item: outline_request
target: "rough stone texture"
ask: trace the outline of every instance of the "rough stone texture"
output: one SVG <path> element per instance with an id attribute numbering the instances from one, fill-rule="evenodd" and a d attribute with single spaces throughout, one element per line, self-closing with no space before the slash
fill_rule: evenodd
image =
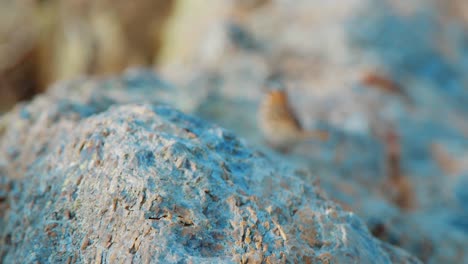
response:
<path id="1" fill-rule="evenodd" d="M 318 187 L 304 181 L 306 172 L 288 164 L 275 155 L 261 152 L 248 147 L 233 134 L 221 128 L 166 106 L 145 104 L 122 104 L 146 97 L 146 101 L 155 100 L 169 88 L 154 76 L 144 72 L 131 72 L 121 78 L 99 81 L 79 81 L 58 85 L 47 94 L 39 97 L 30 103 L 19 105 L 2 119 L 2 135 L 0 139 L 0 204 L 2 208 L 0 221 L 0 255 L 3 263 L 58 263 L 67 262 L 96 263 L 149 262 L 180 263 L 231 263 L 279 263 L 290 262 L 313 263 L 420 263 L 414 257 L 373 237 L 359 218 L 326 199 Z M 146 93 L 152 90 L 153 97 Z"/>

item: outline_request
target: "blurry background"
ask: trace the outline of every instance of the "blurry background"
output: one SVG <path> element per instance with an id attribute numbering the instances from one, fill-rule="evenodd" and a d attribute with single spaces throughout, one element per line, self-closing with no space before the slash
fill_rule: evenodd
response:
<path id="1" fill-rule="evenodd" d="M 15 101 L 28 99 L 36 93 L 44 91 L 48 85 L 57 80 L 69 79 L 84 74 L 106 74 L 118 72 L 131 65 L 151 65 L 157 61 L 167 20 L 173 13 L 175 1 L 166 0 L 162 1 L 145 0 L 129 1 L 50 0 L 26 1 L 3 0 L 0 15 L 0 110 L 8 109 Z"/>
<path id="2" fill-rule="evenodd" d="M 1 111 L 9 108 L 17 101 L 31 98 L 34 94 L 45 90 L 48 85 L 57 80 L 69 79 L 86 74 L 100 75 L 119 72 L 129 66 L 148 66 L 157 62 L 163 41 L 165 27 L 169 18 L 174 15 L 174 6 L 176 1 L 164 0 L 111 1 L 107 0 L 36 0 L 19 1 L 11 0 L 2 0 L 0 11 L 0 98 Z"/>
<path id="3" fill-rule="evenodd" d="M 141 99 L 163 101 L 185 111 L 215 122 L 234 131 L 251 144 L 266 148 L 255 117 L 265 79 L 275 73 L 282 77 L 297 116 L 306 128 L 323 127 L 331 132 L 330 141 L 303 144 L 284 157 L 306 169 L 305 177 L 318 178 L 329 197 L 360 216 L 375 236 L 409 251 L 428 263 L 468 263 L 468 227 L 468 0 L 224 0 L 207 2 L 203 0 L 93 0 L 45 0 L 27 1 L 1 0 L 0 20 L 0 111 L 8 111 L 17 101 L 30 99 L 33 95 L 45 91 L 51 83 L 84 75 L 102 76 L 120 73 L 130 66 L 149 66 L 174 88 L 160 92 L 145 81 L 155 79 L 142 73 L 129 73 L 120 79 L 114 76 L 112 89 L 122 89 L 130 79 L 147 89 Z M 100 91 L 77 100 L 91 101 L 96 94 L 113 102 L 126 102 L 128 95 L 117 100 L 105 83 L 96 82 Z M 87 83 L 79 83 L 58 89 L 54 94 L 67 93 L 79 96 Z"/>
<path id="4" fill-rule="evenodd" d="M 229 1 L 216 1 L 208 5 L 202 0 L 137 0 L 133 1 L 89 0 L 29 0 L 23 1 L 1 0 L 0 17 L 0 112 L 9 109 L 15 102 L 29 99 L 35 94 L 43 91 L 52 83 L 58 80 L 72 79 L 82 75 L 103 75 L 120 72 L 127 67 L 158 65 L 170 62 L 183 62 L 195 53 L 195 47 L 200 42 L 204 32 L 211 29 L 213 20 L 219 22 L 219 17 L 226 17 L 226 11 L 236 5 Z"/>
<path id="5" fill-rule="evenodd" d="M 254 12 L 264 5 L 268 5 L 269 0 L 239 1 L 216 1 L 207 5 L 201 0 L 146 0 L 124 1 L 96 0 L 30 0 L 24 1 L 2 0 L 0 12 L 0 112 L 9 109 L 16 101 L 30 99 L 32 95 L 45 90 L 47 86 L 57 80 L 69 79 L 85 74 L 99 75 L 119 72 L 130 66 L 162 65 L 173 62 L 184 62 L 200 50 L 195 47 L 206 37 L 206 33 L 216 27 L 213 23 L 230 20 L 242 23 L 250 20 L 249 13 Z M 330 21 L 353 9 L 357 2 L 367 1 L 348 0 L 343 2 L 330 0 L 323 11 L 324 1 L 318 1 L 316 9 L 306 10 L 296 19 L 300 21 L 303 14 L 307 16 L 306 24 L 320 24 L 323 30 L 333 30 L 333 27 L 322 27 Z M 437 13 L 432 14 L 443 22 L 442 26 L 449 31 L 454 20 L 465 27 L 468 23 L 468 2 L 461 0 L 431 0 L 421 4 L 436 5 Z M 389 0 L 402 14 L 411 14 L 417 1 Z M 441 47 L 448 56 L 458 56 L 455 51 L 441 39 Z M 292 21 L 280 21 L 286 25 Z M 286 4 L 280 8 L 289 8 Z"/>

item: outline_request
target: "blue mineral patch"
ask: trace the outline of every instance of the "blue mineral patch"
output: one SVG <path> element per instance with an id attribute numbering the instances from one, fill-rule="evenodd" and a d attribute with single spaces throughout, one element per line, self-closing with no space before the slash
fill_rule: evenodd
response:
<path id="1" fill-rule="evenodd" d="M 116 102 L 116 101 L 106 96 L 105 96 L 98 94 L 95 91 L 89 100 L 88 104 L 92 107 L 95 108 L 97 113 L 102 112 L 106 110 L 111 106 L 117 103 Z"/>
<path id="2" fill-rule="evenodd" d="M 156 189 L 156 185 L 155 180 L 151 177 L 150 176 L 147 180 L 147 184 L 148 190 L 150 190 L 151 191 Z"/>
<path id="3" fill-rule="evenodd" d="M 458 216 L 452 219 L 451 223 L 461 231 L 467 234 L 468 234 L 468 212 L 467 214 Z"/>
<path id="4" fill-rule="evenodd" d="M 242 49 L 247 50 L 256 51 L 254 50 L 258 50 L 261 48 L 261 44 L 256 40 L 252 34 L 245 29 L 234 23 L 230 23 L 227 25 L 227 29 L 228 35 L 231 41 L 236 45 Z"/>
<path id="5" fill-rule="evenodd" d="M 464 176 L 460 176 L 460 178 L 455 186 L 454 191 L 455 199 L 456 199 L 458 203 L 466 213 L 468 216 L 468 175 L 462 175 Z M 467 221 L 467 228 L 468 226 L 468 219 Z"/>
<path id="6" fill-rule="evenodd" d="M 194 116 L 184 114 L 176 110 L 169 106 L 163 105 L 159 105 L 155 107 L 154 106 L 153 111 L 161 117 L 168 121 L 173 122 L 182 126 L 183 127 L 191 127 L 191 131 L 196 134 L 198 134 L 198 131 L 209 127 L 209 124 L 205 121 L 201 119 Z"/>
<path id="7" fill-rule="evenodd" d="M 20 111 L 20 113 L 19 113 L 21 118 L 24 119 L 30 119 L 31 117 L 31 115 L 27 108 L 23 106 Z"/>
<path id="8" fill-rule="evenodd" d="M 170 116 L 174 115 L 175 110 L 170 107 L 166 106 L 156 106 L 158 107 L 154 107 L 153 110 L 155 113 L 161 116 Z"/>
<path id="9" fill-rule="evenodd" d="M 154 166 L 155 162 L 155 157 L 152 151 L 148 150 L 141 150 L 136 153 L 136 157 L 138 162 L 138 166 L 145 168 L 151 167 Z"/>
<path id="10" fill-rule="evenodd" d="M 77 103 L 69 101 L 70 100 L 61 100 L 57 102 L 57 107 L 59 112 L 62 113 L 78 113 L 82 119 L 90 116 L 96 113 L 96 109 L 94 107 L 87 105 Z"/>

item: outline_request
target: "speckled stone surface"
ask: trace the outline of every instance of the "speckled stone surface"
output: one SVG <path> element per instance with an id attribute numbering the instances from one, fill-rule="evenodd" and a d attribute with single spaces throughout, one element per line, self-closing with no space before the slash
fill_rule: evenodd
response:
<path id="1" fill-rule="evenodd" d="M 417 259 L 402 250 L 381 242 L 372 236 L 365 225 L 355 214 L 345 211 L 325 197 L 319 187 L 303 179 L 312 177 L 274 154 L 265 153 L 249 147 L 232 133 L 224 129 L 160 104 L 126 104 L 109 100 L 117 93 L 120 100 L 129 102 L 146 94 L 138 91 L 137 83 L 154 90 L 154 97 L 147 95 L 147 101 L 157 97 L 159 82 L 155 76 L 143 73 L 133 82 L 119 86 L 131 75 L 100 81 L 84 81 L 58 85 L 47 94 L 39 97 L 27 104 L 19 105 L 2 119 L 2 134 L 0 138 L 0 204 L 2 208 L 0 224 L 0 255 L 3 263 L 68 263 L 72 262 L 87 263 L 262 263 L 420 263 Z M 71 85 L 87 88 L 83 96 L 65 96 L 65 91 Z M 108 94 L 100 88 L 111 87 Z M 144 82 L 144 76 L 155 79 Z"/>

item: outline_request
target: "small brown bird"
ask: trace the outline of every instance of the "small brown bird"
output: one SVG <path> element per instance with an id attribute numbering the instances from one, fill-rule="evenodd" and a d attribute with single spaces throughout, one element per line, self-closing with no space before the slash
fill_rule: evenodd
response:
<path id="1" fill-rule="evenodd" d="M 296 144 L 307 139 L 315 139 L 324 140 L 328 139 L 328 133 L 324 131 L 308 131 L 304 130 L 297 118 L 290 105 L 288 99 L 286 92 L 283 90 L 276 89 L 274 90 L 269 90 L 260 105 L 258 118 L 260 128 L 268 144 L 277 149 L 284 152 L 288 150 Z"/>

